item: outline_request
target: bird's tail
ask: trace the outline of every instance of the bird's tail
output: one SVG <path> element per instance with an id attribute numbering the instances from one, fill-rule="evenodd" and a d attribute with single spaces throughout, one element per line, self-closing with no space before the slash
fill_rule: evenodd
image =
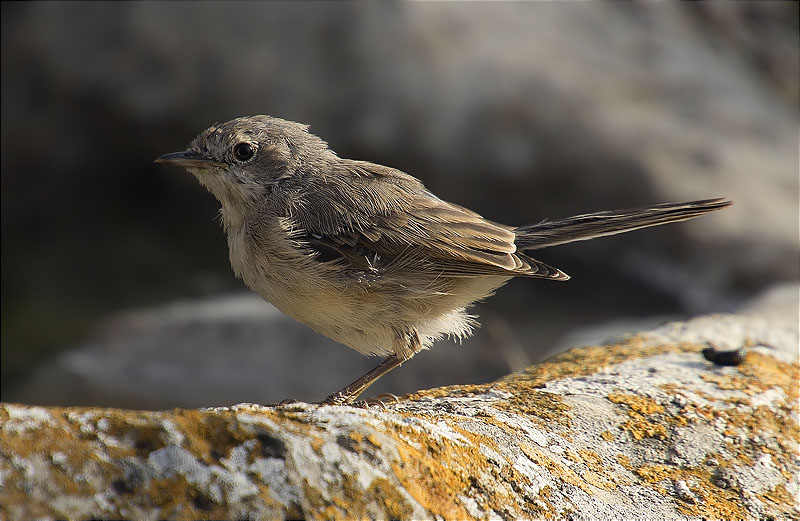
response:
<path id="1" fill-rule="evenodd" d="M 644 208 L 614 211 L 606 211 L 576 216 L 556 221 L 546 221 L 536 224 L 520 226 L 514 230 L 517 236 L 515 242 L 518 249 L 522 251 L 539 249 L 562 244 L 622 233 L 653 226 L 692 219 L 709 212 L 729 206 L 733 202 L 722 198 L 688 202 L 660 204 Z"/>

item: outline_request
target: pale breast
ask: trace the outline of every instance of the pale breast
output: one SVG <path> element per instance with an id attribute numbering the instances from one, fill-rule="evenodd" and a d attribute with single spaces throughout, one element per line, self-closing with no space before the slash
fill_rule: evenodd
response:
<path id="1" fill-rule="evenodd" d="M 235 273 L 250 288 L 286 314 L 323 335 L 367 355 L 386 355 L 406 350 L 407 332 L 417 331 L 424 346 L 443 336 L 465 337 L 469 335 L 474 321 L 463 311 L 470 303 L 485 297 L 506 281 L 508 277 L 443 278 L 427 276 L 423 273 L 411 274 L 392 273 L 377 279 L 364 280 L 347 273 L 345 269 L 335 264 L 320 262 L 302 250 L 289 238 L 290 234 L 276 221 L 270 229 L 260 228 L 256 234 L 246 226 L 227 230 L 231 265 Z"/>
<path id="2" fill-rule="evenodd" d="M 254 235 L 244 226 L 236 230 L 228 229 L 228 238 L 230 261 L 234 272 L 253 290 L 287 315 L 307 325 L 321 334 L 365 354 L 384 355 L 393 353 L 398 340 L 391 323 L 393 301 L 379 288 L 366 288 L 357 281 L 344 276 L 341 268 L 335 268 L 315 260 L 309 255 L 297 249 L 283 230 L 274 229 L 272 233 Z"/>

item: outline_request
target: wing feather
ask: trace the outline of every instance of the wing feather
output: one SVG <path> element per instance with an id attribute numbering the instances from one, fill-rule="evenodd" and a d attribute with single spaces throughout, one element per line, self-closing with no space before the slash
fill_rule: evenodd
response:
<path id="1" fill-rule="evenodd" d="M 339 167 L 316 185 L 306 184 L 298 204 L 293 205 L 290 217 L 305 234 L 308 247 L 317 252 L 319 260 L 345 262 L 351 269 L 371 271 L 396 269 L 423 270 L 434 276 L 446 275 L 457 277 L 483 275 L 529 276 L 563 280 L 569 277 L 562 272 L 516 251 L 514 229 L 485 219 L 475 212 L 440 199 L 431 193 L 416 179 L 397 170 L 369 163 L 343 160 Z"/>

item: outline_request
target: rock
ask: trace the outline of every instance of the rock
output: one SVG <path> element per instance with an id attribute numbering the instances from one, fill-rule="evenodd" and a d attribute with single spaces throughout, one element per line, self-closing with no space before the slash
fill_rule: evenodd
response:
<path id="1" fill-rule="evenodd" d="M 237 518 L 260 519 L 285 518 L 515 519 L 680 518 L 753 519 L 793 517 L 797 511 L 800 429 L 797 424 L 798 402 L 797 325 L 774 335 L 758 315 L 703 317 L 688 323 L 677 323 L 609 345 L 577 348 L 487 385 L 455 386 L 417 392 L 369 409 L 297 403 L 275 407 L 248 404 L 201 409 L 154 412 L 72 407 L 38 407 L 7 403 L 0 405 L 0 513 L 3 518 L 109 518 L 156 519 Z M 748 350 L 739 366 L 717 366 L 699 354 L 709 343 Z"/>

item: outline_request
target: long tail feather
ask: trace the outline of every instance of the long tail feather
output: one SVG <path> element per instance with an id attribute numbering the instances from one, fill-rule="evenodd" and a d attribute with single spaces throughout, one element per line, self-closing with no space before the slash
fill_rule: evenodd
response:
<path id="1" fill-rule="evenodd" d="M 600 212 L 576 216 L 556 221 L 545 221 L 541 223 L 521 226 L 515 229 L 517 248 L 522 251 L 539 249 L 567 243 L 622 233 L 643 228 L 692 219 L 709 212 L 729 206 L 733 203 L 727 199 L 719 198 L 692 202 L 660 204 L 638 209 Z"/>

